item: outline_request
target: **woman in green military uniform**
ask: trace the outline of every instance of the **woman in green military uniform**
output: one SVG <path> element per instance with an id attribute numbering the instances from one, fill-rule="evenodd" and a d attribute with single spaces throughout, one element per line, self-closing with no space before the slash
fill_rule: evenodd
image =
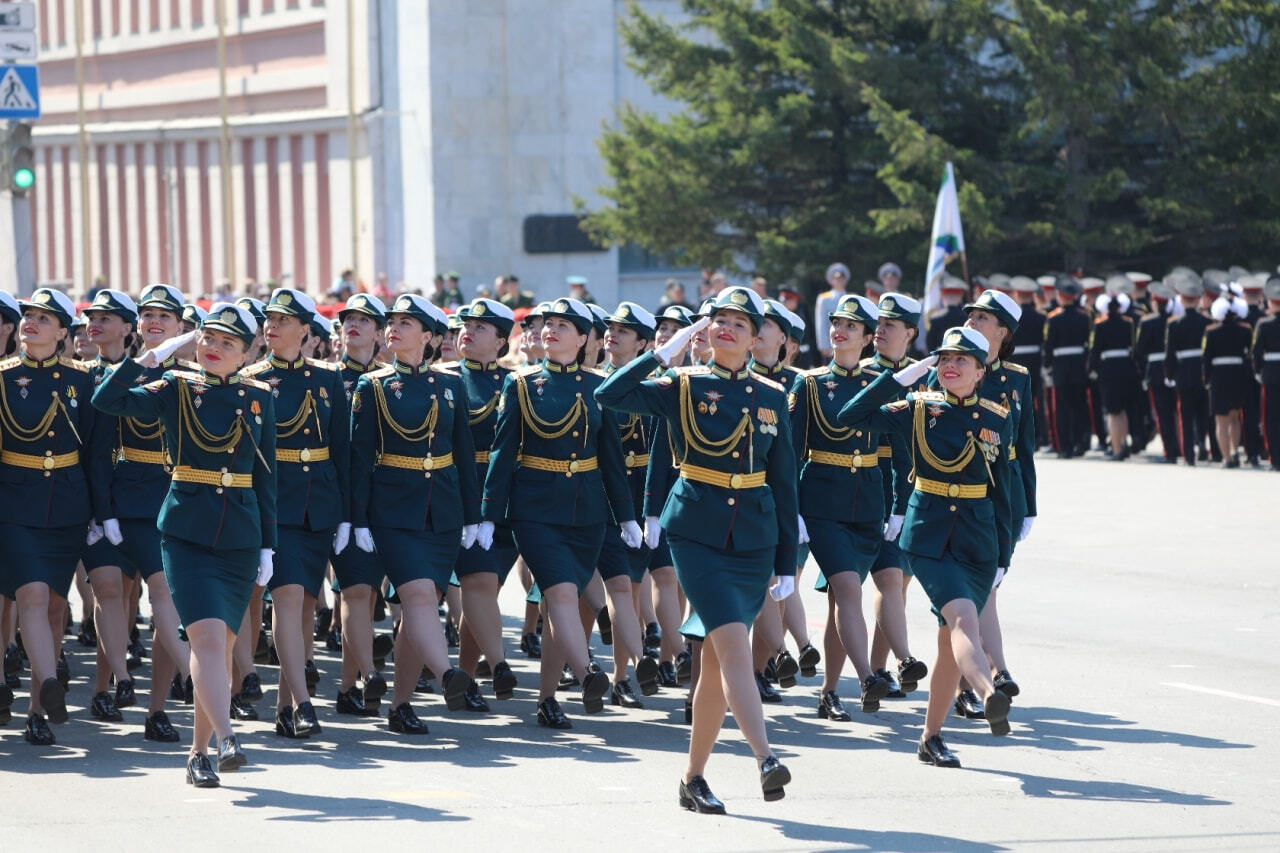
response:
<path id="1" fill-rule="evenodd" d="M 286 287 L 274 290 L 264 310 L 266 317 L 264 335 L 271 357 L 246 369 L 244 373 L 270 386 L 277 415 L 276 452 L 278 549 L 269 586 L 272 598 L 272 634 L 280 661 L 275 732 L 282 737 L 305 738 L 320 732 L 320 725 L 308 694 L 306 669 L 308 641 L 313 638 L 312 621 L 316 600 L 321 591 L 331 549 L 340 554 L 346 547 L 351 532 L 348 485 L 350 428 L 347 403 L 337 366 L 305 357 L 301 354 L 316 312 L 314 301 L 306 294 Z"/>
<path id="2" fill-rule="evenodd" d="M 688 763 L 679 785 L 680 805 L 704 813 L 723 813 L 724 806 L 712 793 L 702 775 L 729 707 L 757 759 L 765 800 L 780 799 L 791 776 L 771 751 L 755 682 L 748 631 L 768 593 L 777 601 L 793 593 L 798 529 L 795 456 L 791 441 L 786 388 L 749 370 L 749 355 L 763 322 L 764 306 L 758 295 L 743 287 L 723 290 L 711 305 L 710 317 L 682 330 L 654 353 L 646 354 L 612 375 L 596 394 L 600 403 L 612 409 L 665 417 L 681 469 L 661 516 L 679 579 L 707 634 L 702 645 L 702 674 L 695 691 Z M 697 332 L 706 329 L 713 361 L 702 367 L 679 368 L 650 381 L 646 379 L 657 367 L 668 365 Z"/>
<path id="3" fill-rule="evenodd" d="M 835 603 L 829 617 L 835 621 L 842 648 L 838 658 L 829 657 L 818 708 L 819 717 L 839 719 L 844 713 L 836 689 L 844 656 L 852 662 L 861 684 L 861 710 L 874 713 L 889 690 L 889 681 L 872 670 L 868 661 L 867 629 L 863 615 L 862 586 L 880 550 L 883 533 L 884 494 L 878 456 L 879 436 L 876 431 L 838 425 L 836 420 L 843 406 L 880 374 L 877 370 L 861 364 L 862 352 L 871 343 L 878 319 L 878 308 L 868 299 L 857 294 L 843 295 L 829 315 L 828 348 L 833 353 L 831 364 L 806 371 L 793 384 L 792 432 L 799 466 L 799 498 L 801 515 L 810 550 L 828 584 L 827 594 Z"/>
<path id="4" fill-rule="evenodd" d="M 442 311 L 421 296 L 400 295 L 387 313 L 386 343 L 395 363 L 359 378 L 352 399 L 351 472 L 353 537 L 358 548 L 377 553 L 382 571 L 395 586 L 403 614 L 395 649 L 396 665 L 388 727 L 395 733 L 420 735 L 429 732 L 409 703 L 424 664 L 441 678 L 448 709 L 462 710 L 472 680 L 464 671 L 450 666 L 446 638 L 435 608 L 448 584 L 460 544 L 473 546 L 479 517 L 479 486 L 474 466 L 474 449 L 467 415 L 469 408 L 465 387 L 457 375 L 429 364 L 448 323 Z"/>
<path id="5" fill-rule="evenodd" d="M 159 379 L 137 387 L 142 371 L 162 363 L 187 341 L 180 336 L 114 368 L 93 395 L 94 406 L 110 414 L 162 423 L 166 450 L 173 464 L 172 481 L 158 518 L 165 575 L 190 646 L 196 712 L 192 752 L 187 765 L 187 782 L 202 788 L 220 785 L 219 773 L 238 769 L 247 762 L 230 722 L 230 659 L 233 644 L 255 584 L 265 584 L 272 574 L 272 551 L 277 544 L 274 407 L 269 385 L 240 376 L 258 327 L 250 313 L 227 302 L 213 305 L 197 334 L 197 361 L 201 370 L 168 370 Z M 217 737 L 217 773 L 208 754 L 210 736 Z"/>
<path id="6" fill-rule="evenodd" d="M 565 662 L 581 682 L 585 713 L 600 713 L 610 680 L 589 655 L 577 604 L 593 575 L 611 513 L 634 548 L 643 538 L 635 518 L 617 429 L 606 422 L 592 396 L 603 375 L 583 366 L 594 313 L 577 299 L 560 298 L 543 313 L 542 344 L 545 360 L 512 373 L 505 382 L 484 491 L 480 543 L 489 548 L 497 524 L 505 522 L 511 526 L 517 546 L 539 586 L 548 629 L 541 639 L 539 724 L 560 729 L 573 727 L 554 697 Z"/>
<path id="7" fill-rule="evenodd" d="M 111 435 L 88 403 L 94 388 L 87 368 L 61 354 L 66 348 L 75 305 L 63 293 L 41 287 L 24 303 L 18 329 L 20 354 L 0 362 L 0 477 L 9 505 L 0 526 L 0 538 L 5 548 L 5 567 L 0 579 L 0 593 L 16 600 L 19 626 L 32 673 L 32 687 L 25 739 L 36 745 L 52 745 L 56 740 L 46 721 L 66 722 L 65 689 L 56 677 L 57 643 L 64 627 L 65 597 L 71 585 L 90 517 L 106 517 L 109 505 Z M 8 686 L 0 689 L 0 713 L 7 714 L 13 698 Z"/>
<path id="8" fill-rule="evenodd" d="M 999 559 L 1010 536 L 1008 445 L 1012 437 L 1006 409 L 978 395 L 988 353 L 986 339 L 974 329 L 955 327 L 947 331 L 932 356 L 894 373 L 886 372 L 860 392 L 840 411 L 839 424 L 885 433 L 894 432 L 911 437 L 914 489 L 907 506 L 899 541 L 939 620 L 938 654 L 932 673 L 924 731 L 918 750 L 919 760 L 939 766 L 959 767 L 959 761 L 941 739 L 941 729 L 962 675 L 987 704 L 987 720 L 994 735 L 1008 733 L 1009 698 L 994 689 L 983 653 L 978 619 L 995 579 Z M 906 392 L 936 364 L 941 391 Z"/>

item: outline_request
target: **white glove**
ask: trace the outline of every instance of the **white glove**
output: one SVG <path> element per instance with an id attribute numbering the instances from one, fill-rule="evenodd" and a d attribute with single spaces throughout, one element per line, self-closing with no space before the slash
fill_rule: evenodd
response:
<path id="1" fill-rule="evenodd" d="M 487 521 L 482 521 L 477 527 L 476 541 L 484 551 L 489 551 L 494 541 L 495 526 L 493 522 Z"/>
<path id="2" fill-rule="evenodd" d="M 338 525 L 333 542 L 333 552 L 335 555 L 339 554 L 346 548 L 349 543 L 351 534 L 352 526 L 350 522 L 343 522 Z"/>
<path id="3" fill-rule="evenodd" d="M 769 595 L 775 601 L 781 601 L 787 598 L 795 592 L 795 576 L 787 575 L 776 576 L 774 584 L 769 589 Z"/>
<path id="4" fill-rule="evenodd" d="M 897 515 L 895 514 L 890 516 L 884 528 L 883 540 L 892 542 L 896 540 L 901 531 L 904 521 L 904 515 Z"/>
<path id="5" fill-rule="evenodd" d="M 144 367 L 154 367 L 166 360 L 178 350 L 190 343 L 195 337 L 196 333 L 194 330 L 165 341 L 154 348 L 143 353 L 137 360 Z"/>
<path id="6" fill-rule="evenodd" d="M 647 516 L 645 519 L 645 532 L 644 539 L 647 546 L 652 549 L 658 547 L 660 541 L 661 529 L 659 517 Z"/>
<path id="7" fill-rule="evenodd" d="M 644 541 L 643 533 L 638 523 L 634 521 L 625 521 L 620 524 L 620 534 L 622 539 L 628 548 L 637 549 L 641 547 Z"/>
<path id="8" fill-rule="evenodd" d="M 1164 381 L 1165 386 L 1169 388 L 1176 388 L 1176 383 L 1174 380 L 1166 378 Z"/>
<path id="9" fill-rule="evenodd" d="M 104 534 L 103 528 L 94 520 L 90 520 L 86 537 L 86 544 L 91 546 L 95 544 L 103 538 Z"/>
<path id="10" fill-rule="evenodd" d="M 256 582 L 260 586 L 266 586 L 273 574 L 273 549 L 264 548 L 260 550 L 260 559 Z"/>
<path id="11" fill-rule="evenodd" d="M 353 536 L 356 546 L 361 550 L 367 553 L 373 553 L 375 549 L 374 541 L 369 528 L 360 527 L 362 528 L 353 528 Z"/>
<path id="12" fill-rule="evenodd" d="M 797 517 L 798 527 L 798 544 L 802 545 L 806 544 L 810 541 L 806 525 L 802 516 L 798 515 Z"/>
<path id="13" fill-rule="evenodd" d="M 1035 518 L 1036 517 L 1028 516 L 1023 519 L 1020 532 L 1017 541 L 1020 542 L 1027 539 L 1032 529 Z"/>
<path id="14" fill-rule="evenodd" d="M 464 524 L 461 533 L 461 545 L 463 549 L 469 549 L 476 543 L 478 534 L 479 524 Z"/>
<path id="15" fill-rule="evenodd" d="M 895 380 L 904 387 L 910 387 L 923 378 L 938 360 L 936 356 L 931 355 L 894 373 Z"/>
<path id="16" fill-rule="evenodd" d="M 710 324 L 710 318 L 703 317 L 689 326 L 677 331 L 668 342 L 653 351 L 664 366 L 669 366 L 673 361 L 688 345 L 694 335 Z"/>
<path id="17" fill-rule="evenodd" d="M 124 540 L 120 528 L 119 523 L 117 519 L 112 518 L 104 521 L 101 528 L 104 536 L 112 545 L 119 545 Z"/>

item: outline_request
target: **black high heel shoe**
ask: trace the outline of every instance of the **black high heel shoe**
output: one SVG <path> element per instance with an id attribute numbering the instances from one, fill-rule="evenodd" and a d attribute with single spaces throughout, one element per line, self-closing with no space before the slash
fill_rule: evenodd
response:
<path id="1" fill-rule="evenodd" d="M 218 763 L 217 768 L 219 773 L 234 771 L 247 764 L 247 759 L 235 735 L 231 735 L 221 739 L 218 750 Z"/>
<path id="2" fill-rule="evenodd" d="M 681 780 L 678 790 L 678 800 L 681 807 L 702 814 L 718 814 L 722 815 L 726 813 L 724 805 L 711 791 L 705 780 L 702 776 L 694 776 L 687 782 Z"/>
<path id="3" fill-rule="evenodd" d="M 785 795 L 784 786 L 791 782 L 791 775 L 788 769 L 774 756 L 768 756 L 760 766 L 760 775 L 764 801 L 774 801 L 782 799 Z"/>
<path id="4" fill-rule="evenodd" d="M 209 757 L 205 754 L 195 753 L 190 756 L 186 769 L 186 783 L 199 788 L 213 788 L 220 787 L 220 778 L 213 770 Z"/>

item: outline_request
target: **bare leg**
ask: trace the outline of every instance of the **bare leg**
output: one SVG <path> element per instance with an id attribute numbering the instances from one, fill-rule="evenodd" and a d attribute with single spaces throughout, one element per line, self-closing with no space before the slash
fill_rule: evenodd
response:
<path id="1" fill-rule="evenodd" d="M 636 600 L 637 611 L 642 625 L 646 626 L 649 624 L 658 622 L 654 601 L 652 574 L 646 571 L 640 584 L 635 585 L 634 593 Z"/>
<path id="2" fill-rule="evenodd" d="M 304 676 L 305 650 L 302 633 L 304 598 L 303 587 L 299 584 L 288 584 L 272 589 L 272 634 L 280 661 L 276 711 L 307 701 L 308 695 Z"/>
<path id="3" fill-rule="evenodd" d="M 784 639 L 781 615 L 777 602 L 767 596 L 754 623 L 750 645 L 755 673 L 762 671 L 770 658 L 783 648 Z"/>
<path id="4" fill-rule="evenodd" d="M 792 637 L 799 650 L 810 644 L 805 608 L 800 593 L 800 584 L 802 567 L 797 567 L 795 591 L 780 603 L 782 621 L 785 629 Z"/>
<path id="5" fill-rule="evenodd" d="M 127 649 L 129 642 L 129 626 L 125 624 L 127 610 L 124 595 L 124 580 L 121 568 L 113 566 L 96 567 L 89 573 L 91 585 L 94 590 L 94 619 L 100 648 L 111 673 L 115 675 L 117 682 L 130 679 L 127 667 Z M 101 691 L 106 689 L 108 679 L 106 671 L 100 671 L 97 677 L 97 689 Z"/>
<path id="6" fill-rule="evenodd" d="M 232 734 L 229 712 L 231 694 L 230 671 L 230 652 L 236 637 L 221 620 L 213 618 L 199 620 L 186 628 L 192 652 L 191 669 L 197 709 L 192 746 L 193 752 L 206 753 L 210 738 L 213 734 L 220 740 Z"/>
<path id="7" fill-rule="evenodd" d="M 674 568 L 669 566 L 656 569 L 650 572 L 654 597 L 654 607 L 662 633 L 661 660 L 673 661 L 676 655 L 683 650 L 683 643 L 679 630 L 682 619 L 682 607 L 679 592 L 679 587 Z"/>
<path id="8" fill-rule="evenodd" d="M 443 678 L 443 674 L 450 668 L 448 649 L 443 627 L 437 612 L 439 592 L 434 582 L 421 577 L 396 588 L 401 601 L 402 617 L 400 639 L 408 638 L 417 657 L 438 677 Z M 395 704 L 408 701 L 408 697 L 401 695 L 400 661 L 397 657 L 397 671 Z M 413 681 L 415 685 L 421 666 L 415 668 Z"/>
<path id="9" fill-rule="evenodd" d="M 836 690 L 843 670 L 846 654 L 837 626 L 835 591 L 829 587 L 826 595 L 828 612 L 823 638 L 824 669 L 821 689 L 823 693 Z"/>
<path id="10" fill-rule="evenodd" d="M 951 632 L 946 625 L 939 627 L 937 638 L 937 655 L 930 673 L 930 684 L 924 729 L 922 739 L 926 739 L 940 733 L 960 683 L 960 671 L 956 664 L 952 651 Z"/>
<path id="11" fill-rule="evenodd" d="M 543 639 L 543 679 L 547 678 L 547 638 L 551 639 L 558 652 L 570 666 L 577 677 L 581 679 L 585 677 L 589 661 L 586 638 L 580 627 L 574 630 L 578 598 L 575 586 L 570 583 L 560 583 L 542 591 L 547 616 Z M 558 684 L 559 670 L 558 666 L 554 671 Z"/>
<path id="12" fill-rule="evenodd" d="M 867 656 L 868 634 L 862 610 L 861 581 L 857 572 L 849 571 L 839 573 L 829 578 L 831 596 L 835 602 L 836 626 L 842 645 L 860 680 L 865 680 L 871 673 Z"/>
<path id="13" fill-rule="evenodd" d="M 720 732 L 728 705 L 725 697 L 723 683 L 719 675 L 720 664 L 711 642 L 696 643 L 700 653 L 695 655 L 695 665 L 700 669 L 706 666 L 709 677 L 700 679 L 692 686 L 694 711 L 688 758 L 684 781 L 703 774 Z"/>
<path id="14" fill-rule="evenodd" d="M 505 659 L 502 634 L 502 617 L 497 598 L 499 589 L 497 573 L 479 572 L 460 577 L 463 620 L 461 639 L 460 663 L 465 671 L 473 675 L 478 654 L 482 653 L 492 668 Z"/>
<path id="15" fill-rule="evenodd" d="M 341 596 L 342 675 L 340 689 L 344 691 L 354 686 L 359 673 L 373 674 L 372 643 L 372 624 L 373 588 L 365 583 L 343 588 Z M 415 685 L 418 677 L 416 672 L 414 678 Z"/>
<path id="16" fill-rule="evenodd" d="M 723 692 L 736 723 L 751 747 L 758 763 L 772 754 L 765 728 L 762 704 L 755 684 L 750 647 L 746 626 L 740 623 L 729 623 L 711 631 L 704 642 L 703 665 L 708 668 L 707 650 L 710 646 L 722 682 Z M 715 668 L 709 668 L 703 675 L 715 678 Z M 698 720 L 698 709 L 695 703 L 694 720 Z"/>
<path id="17" fill-rule="evenodd" d="M 22 633 L 24 646 L 32 673 L 30 697 L 31 712 L 43 714 L 44 710 L 39 699 L 39 689 L 45 680 L 55 677 L 55 668 L 57 659 L 49 619 L 51 592 L 46 584 L 39 582 L 30 582 L 18 588 L 16 595 L 19 627 Z"/>
<path id="18" fill-rule="evenodd" d="M 875 589 L 874 598 L 877 637 L 873 644 L 871 657 L 873 670 L 886 668 L 887 651 L 891 649 L 897 659 L 902 660 L 910 656 L 903 584 L 903 572 L 897 568 L 886 568 L 872 575 Z M 877 658 L 875 645 L 883 635 L 884 651 Z"/>
<path id="19" fill-rule="evenodd" d="M 635 605 L 633 584 L 628 576 L 619 576 L 611 579 L 605 583 L 608 599 L 608 605 L 613 631 L 613 646 L 615 666 L 613 681 L 617 683 L 627 678 L 628 665 L 633 660 L 638 661 L 643 652 L 643 641 L 638 614 Z"/>
<path id="20" fill-rule="evenodd" d="M 1009 669 L 1004 655 L 1002 631 L 998 613 L 997 600 L 998 588 L 993 588 L 980 615 L 980 634 L 981 644 L 987 656 L 992 672 Z"/>
<path id="21" fill-rule="evenodd" d="M 155 658 L 155 646 L 163 646 L 177 671 L 185 679 L 189 674 L 190 649 L 188 644 L 179 637 L 178 631 L 179 619 L 163 572 L 155 572 L 148 578 L 147 582 L 155 628 L 155 641 L 153 645 L 153 663 Z"/>

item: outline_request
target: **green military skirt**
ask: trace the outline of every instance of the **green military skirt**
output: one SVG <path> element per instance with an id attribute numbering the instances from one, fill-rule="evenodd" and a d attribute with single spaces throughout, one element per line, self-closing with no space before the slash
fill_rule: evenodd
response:
<path id="1" fill-rule="evenodd" d="M 456 578 L 478 573 L 492 573 L 498 576 L 499 587 L 503 585 L 519 554 L 511 529 L 505 524 L 495 525 L 494 537 L 491 548 L 486 550 L 476 544 L 469 548 L 459 550 L 454 569 Z"/>
<path id="2" fill-rule="evenodd" d="M 332 528 L 314 532 L 298 526 L 280 525 L 277 530 L 278 542 L 273 559 L 273 574 L 268 583 L 270 591 L 289 584 L 301 585 L 303 592 L 318 596 L 321 592 L 334 534 Z M 353 543 L 349 543 L 348 548 L 354 547 Z"/>
<path id="3" fill-rule="evenodd" d="M 979 614 L 985 605 L 994 582 L 997 569 L 994 563 L 989 566 L 981 566 L 961 560 L 948 547 L 939 558 L 929 557 L 905 552 L 914 574 L 929 598 L 932 612 L 936 615 L 940 626 L 946 624 L 941 612 L 943 605 L 958 599 L 967 599 L 973 602 Z"/>
<path id="4" fill-rule="evenodd" d="M 371 528 L 380 570 L 397 588 L 415 580 L 428 579 L 434 582 L 440 592 L 446 592 L 460 546 L 462 528 L 451 528 L 442 532 L 411 530 L 376 526 Z"/>
<path id="5" fill-rule="evenodd" d="M 629 548 L 621 537 L 620 527 L 606 524 L 605 533 L 598 559 L 598 569 L 603 580 L 609 580 L 615 577 L 626 576 L 634 583 L 641 583 L 649 562 L 649 549 L 643 545 L 637 549 Z"/>
<path id="6" fill-rule="evenodd" d="M 580 596 L 595 572 L 605 533 L 605 525 L 574 526 L 549 524 L 523 520 L 512 520 L 511 527 L 519 553 L 523 557 L 540 589 L 544 591 L 562 583 L 573 583 Z"/>
<path id="7" fill-rule="evenodd" d="M 725 624 L 739 622 L 749 627 L 754 621 L 762 605 L 773 575 L 774 547 L 745 551 L 726 551 L 669 533 L 668 540 L 677 576 L 693 610 L 698 614 L 707 633 Z"/>
<path id="8" fill-rule="evenodd" d="M 140 575 L 144 580 L 149 579 L 155 573 L 163 571 L 163 564 L 161 550 L 161 536 L 154 519 L 119 519 L 123 540 L 117 549 L 124 558 L 126 565 L 121 567 L 133 577 Z"/>
<path id="9" fill-rule="evenodd" d="M 809 536 L 809 548 L 824 576 L 828 578 L 844 572 L 856 572 L 861 582 L 865 580 L 879 552 L 882 541 L 882 525 L 878 520 L 870 524 L 847 523 L 823 519 L 813 519 L 805 518 L 806 526 Z"/>
<path id="10" fill-rule="evenodd" d="M 69 591 L 84 544 L 87 525 L 81 524 L 61 527 L 39 528 L 10 523 L 0 523 L 0 543 L 3 543 L 5 570 L 0 576 L 0 590 L 7 598 L 14 598 L 17 590 L 28 583 L 37 582 L 46 584 L 52 592 L 65 597 Z"/>
<path id="11" fill-rule="evenodd" d="M 219 618 L 233 632 L 238 632 L 252 594 L 259 563 L 259 549 L 216 549 L 161 534 L 161 552 L 165 575 L 180 621 L 184 628 L 204 619 Z"/>
<path id="12" fill-rule="evenodd" d="M 354 533 L 341 554 L 330 554 L 330 561 L 333 565 L 336 582 L 335 592 L 359 585 L 368 585 L 377 589 L 381 584 L 384 574 L 377 554 L 363 551 L 355 545 Z"/>

